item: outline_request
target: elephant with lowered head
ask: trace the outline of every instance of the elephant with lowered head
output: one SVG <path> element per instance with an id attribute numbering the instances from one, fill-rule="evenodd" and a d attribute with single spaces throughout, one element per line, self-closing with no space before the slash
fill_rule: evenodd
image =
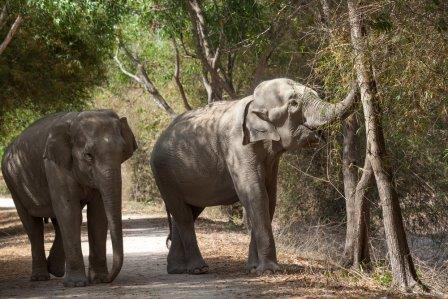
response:
<path id="1" fill-rule="evenodd" d="M 2 162 L 2 172 L 7 185 L 11 193 L 20 218 L 31 243 L 32 257 L 32 273 L 31 280 L 49 280 L 49 273 L 59 277 L 65 275 L 64 286 L 85 286 L 87 282 L 81 248 L 81 234 L 82 208 L 87 205 L 88 234 L 90 251 L 89 260 L 89 279 L 91 283 L 110 282 L 118 275 L 123 263 L 123 246 L 121 208 L 122 195 L 121 164 L 131 156 L 137 147 L 133 134 L 127 123 L 126 118 L 120 118 L 111 110 L 96 110 L 92 111 L 60 113 L 45 117 L 37 121 L 20 134 L 6 149 Z M 47 260 L 44 249 L 43 222 L 50 217 L 55 230 L 55 238 Z M 113 250 L 113 265 L 109 274 L 106 261 L 106 240 L 109 227 Z"/>
<path id="2" fill-rule="evenodd" d="M 167 208 L 168 216 L 172 215 L 173 219 L 170 229 L 171 244 L 168 255 L 167 273 L 186 273 L 198 274 L 208 272 L 208 267 L 202 257 L 198 247 L 193 223 L 206 206 L 227 205 L 240 201 L 246 210 L 252 227 L 247 266 L 249 271 L 254 271 L 258 273 L 275 272 L 278 268 L 275 245 L 271 225 L 276 203 L 276 189 L 279 158 L 283 152 L 311 145 L 319 140 L 317 129 L 322 126 L 345 116 L 350 112 L 356 97 L 356 90 L 353 88 L 344 100 L 335 105 L 321 100 L 314 90 L 288 79 L 282 78 L 263 82 L 257 86 L 252 95 L 237 101 L 216 102 L 205 107 L 187 112 L 177 117 L 160 136 L 154 147 L 150 161 L 156 182 Z"/>

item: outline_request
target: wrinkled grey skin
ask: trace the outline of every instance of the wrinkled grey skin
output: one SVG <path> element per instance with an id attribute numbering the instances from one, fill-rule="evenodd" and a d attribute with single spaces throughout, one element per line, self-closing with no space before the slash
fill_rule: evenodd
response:
<path id="1" fill-rule="evenodd" d="M 167 269 L 168 273 L 186 273 L 198 274 L 207 272 L 208 268 L 199 250 L 194 229 L 194 222 L 205 207 L 231 204 L 240 200 L 245 208 L 252 227 L 247 269 L 258 273 L 273 272 L 279 269 L 271 225 L 276 203 L 277 174 L 279 159 L 283 152 L 315 144 L 319 139 L 316 130 L 321 126 L 345 116 L 353 105 L 355 90 L 343 101 L 337 104 L 331 104 L 320 99 L 315 91 L 291 80 L 282 78 L 263 82 L 256 88 L 253 95 L 237 101 L 214 103 L 205 107 L 187 112 L 177 117 L 161 135 L 155 145 L 150 162 L 155 179 L 169 213 L 173 218 L 171 238 Z"/>
<path id="2" fill-rule="evenodd" d="M 48 116 L 37 121 L 18 136 L 6 149 L 2 162 L 2 171 L 7 185 L 10 190 L 19 215 L 31 243 L 32 257 L 32 273 L 31 280 L 49 280 L 49 273 L 59 277 L 65 275 L 64 286 L 85 286 L 87 282 L 81 248 L 80 232 L 82 217 L 81 210 L 87 204 L 88 233 L 90 250 L 89 263 L 89 279 L 91 283 L 110 282 L 119 274 L 123 261 L 123 247 L 121 209 L 121 163 L 128 159 L 137 148 L 134 136 L 127 123 L 126 118 L 120 118 L 111 110 L 60 113 Z M 51 218 L 55 231 L 55 239 L 47 260 L 44 253 L 43 220 L 47 217 Z M 106 262 L 106 240 L 108 227 L 110 229 L 113 251 L 113 265 L 109 275 Z"/>

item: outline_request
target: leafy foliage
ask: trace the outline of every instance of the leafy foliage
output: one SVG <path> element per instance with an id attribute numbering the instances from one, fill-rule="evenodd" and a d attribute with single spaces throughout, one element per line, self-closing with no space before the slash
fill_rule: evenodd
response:
<path id="1" fill-rule="evenodd" d="M 17 0 L 9 1 L 12 14 L 20 12 L 26 17 L 18 35 L 0 58 L 0 102 L 0 146 L 4 146 L 15 135 L 32 121 L 44 114 L 61 110 L 77 110 L 91 106 L 113 107 L 132 117 L 131 123 L 141 142 L 140 150 L 132 164 L 137 199 L 146 200 L 158 197 L 147 183 L 151 176 L 146 160 L 155 139 L 169 121 L 119 70 L 111 59 L 117 34 L 143 62 L 152 81 L 177 112 L 182 112 L 179 93 L 172 82 L 175 57 L 171 42 L 172 37 L 177 40 L 181 56 L 181 78 L 191 105 L 198 108 L 206 103 L 206 93 L 202 84 L 201 63 L 194 55 L 196 45 L 185 1 L 177 0 L 79 1 Z M 369 41 L 388 147 L 393 165 L 396 187 L 402 201 L 408 228 L 417 232 L 422 229 L 437 231 L 435 224 L 447 222 L 448 160 L 447 137 L 448 71 L 447 2 L 437 0 L 427 1 L 407 0 L 379 1 L 365 0 L 362 13 L 366 16 L 365 30 L 369 31 Z M 269 1 L 203 0 L 202 4 L 208 37 L 213 49 L 221 45 L 220 67 L 226 71 L 230 60 L 234 59 L 232 78 L 238 97 L 249 94 L 254 73 L 267 50 L 273 47 L 261 78 L 288 77 L 313 87 L 324 97 L 334 101 L 344 97 L 349 82 L 354 78 L 352 54 L 345 5 L 338 5 L 338 1 L 327 1 L 332 5 L 330 24 L 325 24 L 320 1 Z M 341 125 L 335 125 L 326 129 L 327 143 L 317 150 L 304 150 L 285 156 L 281 166 L 279 185 L 280 202 L 279 213 L 284 221 L 298 220 L 317 221 L 321 218 L 338 221 L 344 219 L 341 172 Z M 131 65 L 121 52 L 120 57 L 129 70 Z M 0 29 L 0 37 L 6 34 L 7 27 Z M 365 131 L 362 127 L 357 134 L 362 138 Z M 91 104 L 92 90 L 97 101 Z M 357 111 L 358 118 L 362 120 L 362 111 Z M 370 197 L 375 204 L 375 193 Z M 93 89 L 100 84 L 102 89 Z"/>
<path id="2" fill-rule="evenodd" d="M 10 45 L 0 58 L 0 85 L 2 89 L 0 96 L 0 122 L 3 124 L 0 129 L 0 143 L 3 147 L 13 137 L 30 123 L 42 115 L 61 110 L 80 110 L 89 100 L 89 90 L 103 82 L 105 78 L 106 67 L 105 63 L 113 46 L 114 40 L 114 25 L 120 20 L 122 2 L 98 1 L 9 1 L 8 6 L 12 18 L 18 11 L 24 15 L 24 21 L 19 32 Z M 8 29 L 6 25 L 0 32 L 0 36 L 5 36 Z"/>

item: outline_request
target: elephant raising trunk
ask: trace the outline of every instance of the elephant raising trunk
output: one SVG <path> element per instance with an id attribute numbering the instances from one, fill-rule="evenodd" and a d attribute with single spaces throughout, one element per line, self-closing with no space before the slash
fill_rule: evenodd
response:
<path id="1" fill-rule="evenodd" d="M 314 90 L 287 78 L 277 78 L 260 83 L 252 94 L 240 100 L 216 103 L 200 109 L 188 111 L 176 117 L 158 139 L 152 152 L 150 161 L 155 180 L 168 210 L 168 218 L 173 217 L 169 238 L 172 242 L 167 259 L 167 272 L 171 274 L 186 273 L 199 274 L 208 272 L 208 267 L 200 252 L 194 230 L 194 222 L 206 206 L 228 205 L 240 201 L 248 213 L 248 218 L 252 228 L 247 268 L 250 272 L 271 273 L 279 269 L 271 223 L 275 210 L 279 159 L 284 152 L 312 145 L 320 139 L 317 128 L 347 115 L 356 100 L 356 92 L 353 88 L 346 99 L 337 104 L 331 104 L 320 99 Z"/>
<path id="2" fill-rule="evenodd" d="M 102 171 L 102 178 L 100 184 L 100 191 L 102 196 L 111 238 L 113 250 L 113 263 L 112 268 L 108 277 L 108 281 L 112 282 L 116 277 L 120 271 L 123 263 L 123 241 L 122 228 L 121 209 L 122 211 L 121 202 L 122 189 L 121 176 L 121 170 L 119 167 Z"/>
<path id="3" fill-rule="evenodd" d="M 321 100 L 314 91 L 308 93 L 309 96 L 304 99 L 304 114 L 306 121 L 304 125 L 311 129 L 316 129 L 319 127 L 327 124 L 337 120 L 343 119 L 348 116 L 351 112 L 355 102 L 359 99 L 359 94 L 357 89 L 356 84 L 352 84 L 351 90 L 350 91 L 344 100 L 334 104 L 327 102 Z"/>

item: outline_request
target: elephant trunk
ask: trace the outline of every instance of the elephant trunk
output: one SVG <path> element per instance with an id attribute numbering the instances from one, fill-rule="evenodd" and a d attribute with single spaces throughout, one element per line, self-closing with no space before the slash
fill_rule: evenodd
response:
<path id="1" fill-rule="evenodd" d="M 107 169 L 101 171 L 100 193 L 102 197 L 111 237 L 113 252 L 113 263 L 112 268 L 109 274 L 108 281 L 112 282 L 116 277 L 120 271 L 123 263 L 123 244 L 122 221 L 122 191 L 121 168 L 120 166 Z"/>
<path id="2" fill-rule="evenodd" d="M 359 94 L 356 85 L 352 83 L 352 88 L 344 100 L 338 103 L 334 104 L 320 100 L 318 97 L 314 97 L 308 100 L 304 110 L 306 121 L 305 125 L 311 129 L 315 129 L 319 127 L 340 119 L 344 119 L 346 117 L 350 114 L 355 103 L 359 99 Z"/>

